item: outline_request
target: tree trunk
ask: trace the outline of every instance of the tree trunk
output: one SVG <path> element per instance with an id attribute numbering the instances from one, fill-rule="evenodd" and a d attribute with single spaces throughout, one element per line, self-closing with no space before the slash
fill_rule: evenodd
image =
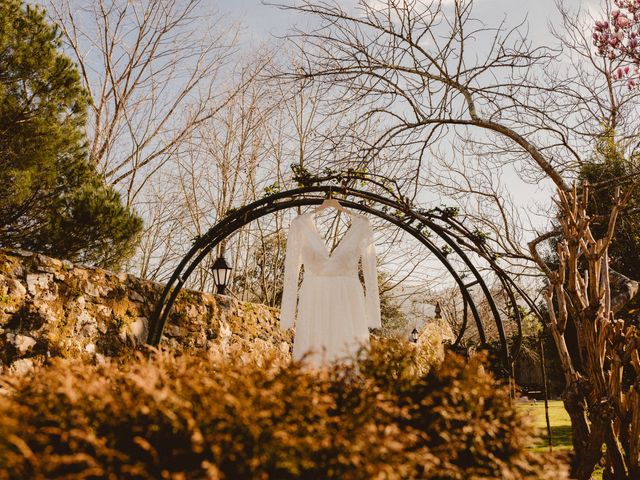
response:
<path id="1" fill-rule="evenodd" d="M 584 471 L 583 459 L 586 458 L 587 446 L 587 441 L 590 437 L 590 427 L 587 419 L 587 415 L 583 396 L 580 391 L 579 384 L 579 377 L 576 376 L 571 382 L 567 384 L 562 395 L 563 404 L 570 417 L 572 430 L 572 442 L 574 450 L 574 454 L 571 461 L 571 474 L 573 478 L 581 478 L 578 473 Z"/>
<path id="2" fill-rule="evenodd" d="M 594 238 L 590 228 L 592 218 L 587 214 L 588 186 L 579 195 L 575 186 L 572 192 L 559 191 L 559 206 L 564 215 L 560 217 L 562 238 L 557 244 L 558 266 L 554 272 L 537 256 L 538 262 L 546 273 L 550 283 L 545 296 L 549 313 L 549 324 L 565 375 L 566 387 L 563 393 L 563 401 L 572 423 L 572 439 L 574 450 L 571 467 L 572 477 L 581 480 L 589 480 L 595 468 L 603 457 L 603 446 L 606 446 L 604 479 L 638 480 L 639 432 L 640 412 L 637 398 L 640 381 L 640 335 L 635 325 L 614 317 L 638 292 L 638 283 L 609 269 L 608 247 L 613 239 L 618 212 L 628 202 L 629 192 L 623 197 L 617 189 L 606 235 L 599 239 Z M 575 328 L 576 348 L 568 350 L 566 338 L 572 324 Z M 636 372 L 632 387 L 623 383 L 623 372 Z M 535 242 L 529 245 L 535 258 Z"/>
<path id="3" fill-rule="evenodd" d="M 549 451 L 552 451 L 552 433 L 550 423 L 549 413 L 548 396 L 548 386 L 547 379 L 545 362 L 544 343 L 544 336 L 540 334 L 538 339 L 539 343 L 539 348 L 541 360 L 541 368 L 543 384 L 543 388 L 545 407 L 545 418 L 547 430 L 547 436 Z"/>

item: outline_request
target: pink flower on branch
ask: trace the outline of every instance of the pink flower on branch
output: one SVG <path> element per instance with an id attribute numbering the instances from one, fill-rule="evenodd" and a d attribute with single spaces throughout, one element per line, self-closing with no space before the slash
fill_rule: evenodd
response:
<path id="1" fill-rule="evenodd" d="M 637 67 L 632 72 L 631 65 L 640 66 L 640 47 L 638 39 L 640 32 L 640 0 L 613 0 L 617 8 L 611 11 L 611 19 L 595 21 L 592 39 L 597 51 L 597 54 L 612 61 L 618 61 L 624 65 L 611 73 L 611 79 L 616 80 L 627 79 L 626 84 L 628 88 L 635 88 L 639 82 L 631 76 L 637 76 Z"/>
<path id="2" fill-rule="evenodd" d="M 616 21 L 618 27 L 623 28 L 623 29 L 629 27 L 631 24 L 631 20 L 630 20 L 626 17 L 618 17 Z"/>

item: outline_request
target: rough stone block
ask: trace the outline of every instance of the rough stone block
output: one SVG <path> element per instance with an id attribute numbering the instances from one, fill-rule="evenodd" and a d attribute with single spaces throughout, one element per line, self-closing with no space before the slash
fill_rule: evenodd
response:
<path id="1" fill-rule="evenodd" d="M 0 251 L 0 351 L 5 340 L 14 346 L 5 350 L 0 368 L 15 366 L 16 371 L 26 372 L 45 357 L 44 352 L 67 357 L 93 355 L 97 359 L 120 354 L 145 343 L 149 329 L 149 320 L 164 285 L 157 282 L 147 281 L 125 273 L 114 273 L 91 267 L 84 267 L 29 252 Z M 290 333 L 284 333 L 273 327 L 277 324 L 277 309 L 241 302 L 231 297 L 184 290 L 176 301 L 162 341 L 163 346 L 174 349 L 221 349 L 238 342 L 255 344 L 257 348 L 274 348 L 288 351 L 291 340 Z"/>

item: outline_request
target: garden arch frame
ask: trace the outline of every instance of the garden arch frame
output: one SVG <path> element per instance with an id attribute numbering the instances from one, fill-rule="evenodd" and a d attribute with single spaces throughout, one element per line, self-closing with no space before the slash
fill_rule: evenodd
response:
<path id="1" fill-rule="evenodd" d="M 500 359 L 508 374 L 519 352 L 522 339 L 522 316 L 517 299 L 524 301 L 529 308 L 538 313 L 534 303 L 496 262 L 496 256 L 487 248 L 485 240 L 476 230 L 470 230 L 456 216 L 452 209 L 436 208 L 427 210 L 416 208 L 404 197 L 390 188 L 388 180 L 381 181 L 357 172 L 343 173 L 312 178 L 306 171 L 304 176 L 297 175 L 298 188 L 273 193 L 240 208 L 230 211 L 203 235 L 196 239 L 173 273 L 162 292 L 150 321 L 147 344 L 158 345 L 175 301 L 189 276 L 206 256 L 223 241 L 244 226 L 263 217 L 285 209 L 321 204 L 328 196 L 339 195 L 342 206 L 373 215 L 397 226 L 417 239 L 436 257 L 449 273 L 461 291 L 464 308 L 462 325 L 452 346 L 458 347 L 468 325 L 469 310 L 478 331 L 481 347 L 489 348 L 485 333 L 485 326 L 469 289 L 475 285 L 479 286 L 489 307 L 499 338 Z M 488 286 L 467 252 L 473 252 L 484 259 L 495 274 L 506 294 L 517 328 L 517 335 L 510 346 L 506 336 L 502 316 Z M 473 280 L 466 282 L 447 258 L 453 253 L 466 267 Z M 387 195 L 353 187 L 354 181 L 384 191 Z M 432 234 L 444 242 L 444 248 L 438 247 L 434 242 Z"/>

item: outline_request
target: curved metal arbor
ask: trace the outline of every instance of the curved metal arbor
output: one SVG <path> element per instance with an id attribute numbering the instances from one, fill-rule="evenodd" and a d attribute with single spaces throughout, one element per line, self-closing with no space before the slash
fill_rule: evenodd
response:
<path id="1" fill-rule="evenodd" d="M 173 305 L 187 279 L 201 261 L 222 241 L 248 223 L 278 211 L 295 207 L 321 204 L 332 192 L 339 192 L 342 197 L 340 201 L 346 207 L 368 213 L 383 219 L 401 228 L 421 242 L 445 267 L 461 291 L 464 307 L 463 323 L 453 346 L 458 346 L 468 325 L 468 310 L 470 310 L 477 329 L 481 345 L 488 348 L 484 325 L 479 313 L 477 305 L 468 289 L 477 284 L 481 289 L 490 311 L 499 338 L 501 359 L 507 370 L 519 352 L 522 335 L 520 310 L 516 298 L 520 297 L 531 308 L 535 309 L 535 305 L 515 283 L 496 263 L 494 254 L 487 249 L 485 239 L 476 230 L 472 231 L 455 218 L 455 212 L 451 209 L 414 209 L 401 195 L 397 195 L 385 184 L 361 175 L 351 176 L 341 174 L 308 180 L 297 178 L 304 186 L 272 194 L 236 210 L 231 211 L 205 234 L 198 238 L 175 270 L 161 295 L 151 319 L 147 343 L 154 345 L 159 343 Z M 491 292 L 477 268 L 466 253 L 472 252 L 487 261 L 503 288 L 517 326 L 517 334 L 512 346 L 508 344 L 501 316 Z M 389 197 L 348 186 L 355 179 L 364 184 L 368 183 L 388 193 Z M 458 273 L 448 258 L 453 253 L 465 266 L 473 279 L 465 281 L 466 277 Z M 432 233 L 445 243 L 444 249 L 434 244 Z M 335 181 L 343 183 L 339 186 L 331 185 Z"/>

